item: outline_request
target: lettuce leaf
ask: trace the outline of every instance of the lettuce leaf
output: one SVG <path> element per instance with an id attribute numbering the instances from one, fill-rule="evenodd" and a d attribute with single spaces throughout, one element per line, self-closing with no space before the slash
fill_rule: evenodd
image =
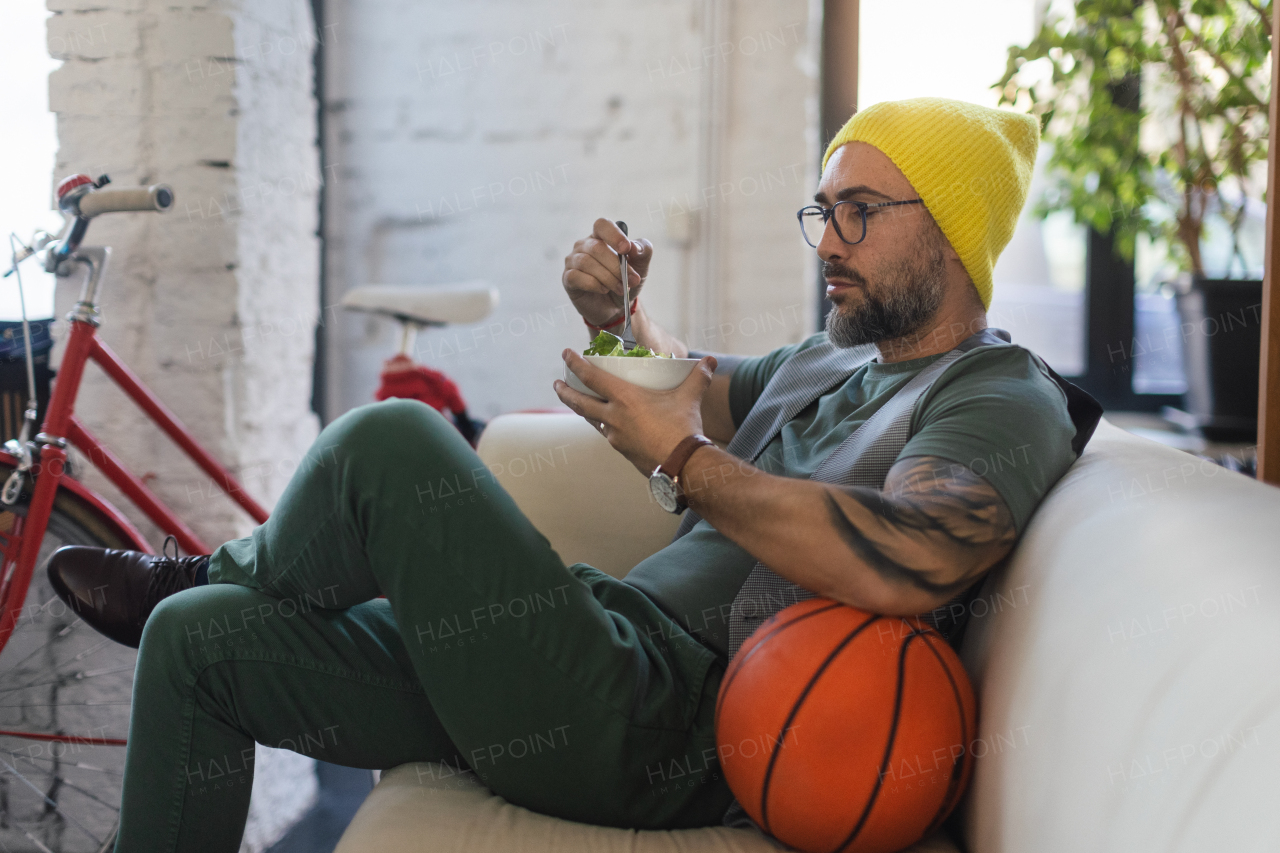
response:
<path id="1" fill-rule="evenodd" d="M 621 338 L 607 331 L 600 331 L 590 345 L 583 351 L 584 355 L 625 357 L 654 357 L 671 358 L 669 354 L 656 353 L 646 347 L 639 345 L 635 346 L 630 352 L 625 351 Z"/>
<path id="2" fill-rule="evenodd" d="M 600 331 L 588 348 L 583 351 L 583 355 L 607 356 L 624 355 L 622 338 L 605 331 Z"/>

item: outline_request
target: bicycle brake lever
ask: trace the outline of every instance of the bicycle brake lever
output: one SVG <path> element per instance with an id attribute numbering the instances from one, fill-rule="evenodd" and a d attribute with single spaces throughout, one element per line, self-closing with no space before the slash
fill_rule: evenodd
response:
<path id="1" fill-rule="evenodd" d="M 23 474 L 16 469 L 8 477 L 0 494 L 0 504 L 7 506 L 13 506 L 18 500 L 21 494 L 23 479 Z"/>

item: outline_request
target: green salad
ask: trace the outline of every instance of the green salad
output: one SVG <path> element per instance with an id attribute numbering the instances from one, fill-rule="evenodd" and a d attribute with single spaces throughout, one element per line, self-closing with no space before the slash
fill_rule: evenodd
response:
<path id="1" fill-rule="evenodd" d="M 633 357 L 648 357 L 671 358 L 669 354 L 656 353 L 644 346 L 638 344 L 629 352 L 624 350 L 622 338 L 606 331 L 601 331 L 592 342 L 590 346 L 583 351 L 583 355 Z"/>

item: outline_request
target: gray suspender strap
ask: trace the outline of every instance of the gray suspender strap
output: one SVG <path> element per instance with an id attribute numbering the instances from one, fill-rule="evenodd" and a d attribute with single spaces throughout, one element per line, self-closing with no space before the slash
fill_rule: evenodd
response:
<path id="1" fill-rule="evenodd" d="M 873 344 L 842 350 L 827 341 L 799 353 L 784 362 L 766 387 L 769 392 L 767 405 L 758 408 L 754 406 L 730 443 L 729 452 L 752 462 L 786 424 L 821 394 L 843 382 L 863 365 L 875 358 L 879 351 Z"/>
<path id="2" fill-rule="evenodd" d="M 879 352 L 873 344 L 846 349 L 839 348 L 827 341 L 796 354 L 780 366 L 726 448 L 727 452 L 747 461 L 754 461 L 785 424 L 825 392 L 843 383 L 860 367 L 873 359 Z M 673 540 L 682 538 L 701 518 L 694 510 L 686 510 Z"/>

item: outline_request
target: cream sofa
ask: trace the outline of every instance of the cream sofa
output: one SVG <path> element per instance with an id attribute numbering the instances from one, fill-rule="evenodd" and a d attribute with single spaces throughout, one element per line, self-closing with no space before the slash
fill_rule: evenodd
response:
<path id="1" fill-rule="evenodd" d="M 1280 851 L 1280 491 L 1115 427 L 1103 419 L 1084 455 L 1046 497 L 1006 569 L 991 578 L 974 606 L 962 653 L 980 696 L 980 725 L 973 784 L 961 808 L 967 848 L 974 853 L 1080 853 L 1084 851 Z M 650 502 L 643 478 L 586 423 L 572 415 L 516 414 L 495 418 L 484 434 L 479 454 L 567 562 L 584 561 L 618 576 L 670 539 L 676 522 Z M 365 851 L 771 851 L 779 848 L 753 831 L 721 828 L 642 833 L 594 827 L 541 816 L 507 803 L 467 778 L 407 764 L 385 773 L 343 836 L 338 853 Z M 919 853 L 955 851 L 947 840 L 936 837 L 916 847 Z M 608 483 L 618 500 L 599 502 L 596 486 Z"/>

